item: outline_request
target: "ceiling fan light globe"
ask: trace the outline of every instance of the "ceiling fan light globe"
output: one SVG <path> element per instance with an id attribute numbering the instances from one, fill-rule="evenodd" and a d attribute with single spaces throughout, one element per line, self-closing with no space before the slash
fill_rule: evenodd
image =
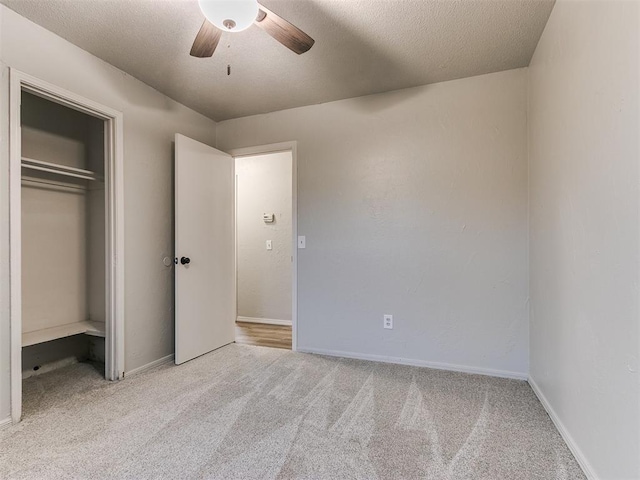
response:
<path id="1" fill-rule="evenodd" d="M 224 31 L 238 32 L 246 29 L 253 24 L 258 14 L 259 9 L 257 0 L 199 0 L 199 5 L 202 12 L 209 22 Z"/>

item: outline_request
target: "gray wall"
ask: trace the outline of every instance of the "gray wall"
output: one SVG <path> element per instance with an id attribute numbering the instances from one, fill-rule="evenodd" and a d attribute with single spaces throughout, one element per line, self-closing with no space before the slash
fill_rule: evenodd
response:
<path id="1" fill-rule="evenodd" d="M 292 156 L 290 151 L 271 154 L 236 158 L 237 195 L 237 258 L 238 316 L 282 320 L 291 320 L 292 296 L 292 264 L 291 260 L 292 238 Z M 273 213 L 276 220 L 272 223 L 264 223 L 263 213 Z M 266 240 L 272 241 L 272 250 L 266 250 Z"/>
<path id="2" fill-rule="evenodd" d="M 298 233 L 307 237 L 306 250 L 299 250 L 298 283 L 298 346 L 304 350 L 338 352 L 421 363 L 440 364 L 487 372 L 526 376 L 528 369 L 528 323 L 526 70 L 521 69 L 410 89 L 232 120 L 217 124 L 217 145 L 221 150 L 293 140 L 298 141 Z M 383 314 L 394 314 L 395 329 L 382 329 Z"/>
<path id="3" fill-rule="evenodd" d="M 9 415 L 9 374 L 8 191 L 7 106 L 8 76 L 7 67 L 13 67 L 123 112 L 124 116 L 125 271 L 126 371 L 173 353 L 173 269 L 162 265 L 163 256 L 173 257 L 173 168 L 172 143 L 176 132 L 209 144 L 214 144 L 216 126 L 214 122 L 170 99 L 128 75 L 0 5 L 0 53 L 2 81 L 0 103 L 0 121 L 2 142 L 0 158 L 0 421 Z"/>
<path id="4" fill-rule="evenodd" d="M 640 3 L 627 1 L 579 2 L 558 0 L 532 60 L 530 73 L 530 283 L 531 287 L 530 366 L 531 379 L 541 391 L 566 434 L 572 438 L 577 455 L 587 470 L 604 479 L 640 479 L 639 282 L 639 163 L 640 158 L 639 37 Z"/>

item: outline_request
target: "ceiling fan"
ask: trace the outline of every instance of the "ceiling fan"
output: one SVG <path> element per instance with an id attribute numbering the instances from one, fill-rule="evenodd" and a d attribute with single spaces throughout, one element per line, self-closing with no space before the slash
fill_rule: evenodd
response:
<path id="1" fill-rule="evenodd" d="M 281 17 L 254 0 L 198 0 L 201 9 L 206 19 L 202 25 L 196 37 L 190 52 L 191 56 L 204 58 L 212 56 L 221 38 L 223 31 L 238 32 L 246 29 L 254 24 L 261 28 L 276 40 L 297 54 L 301 54 L 309 50 L 313 45 L 315 41 L 307 34 Z"/>

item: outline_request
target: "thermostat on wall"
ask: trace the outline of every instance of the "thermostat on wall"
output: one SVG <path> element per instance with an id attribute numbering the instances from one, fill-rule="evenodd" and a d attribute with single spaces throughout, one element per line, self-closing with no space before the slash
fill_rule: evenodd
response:
<path id="1" fill-rule="evenodd" d="M 269 214 L 265 213 L 263 215 L 263 219 L 265 223 L 273 223 L 275 219 L 275 215 L 272 213 Z"/>

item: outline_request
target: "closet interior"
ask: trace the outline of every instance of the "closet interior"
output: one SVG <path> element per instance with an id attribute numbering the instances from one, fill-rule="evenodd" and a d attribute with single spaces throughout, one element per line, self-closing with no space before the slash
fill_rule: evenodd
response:
<path id="1" fill-rule="evenodd" d="M 23 378 L 78 361 L 92 361 L 104 372 L 105 352 L 106 290 L 105 155 L 105 124 L 103 120 L 23 90 L 21 97 L 21 140 L 22 316 L 22 362 Z"/>

